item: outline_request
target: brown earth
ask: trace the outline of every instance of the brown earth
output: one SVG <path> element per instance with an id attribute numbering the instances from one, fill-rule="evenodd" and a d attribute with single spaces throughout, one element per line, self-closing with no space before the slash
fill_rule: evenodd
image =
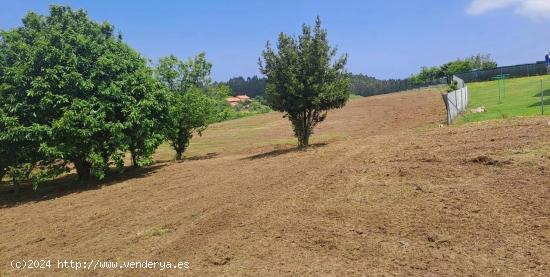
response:
<path id="1" fill-rule="evenodd" d="M 165 163 L 139 171 L 129 172 L 129 178 L 116 177 L 97 189 L 55 191 L 13 201 L 4 200 L 0 215 L 0 275 L 42 275 L 58 271 L 67 275 L 129 275 L 324 276 L 358 275 L 485 276 L 549 276 L 550 269 L 550 117 L 541 117 L 479 123 L 439 128 L 445 112 L 438 91 L 426 90 L 366 98 L 352 101 L 343 109 L 332 112 L 317 130 L 314 140 L 315 146 L 306 151 L 295 151 L 289 123 L 278 112 L 214 125 L 200 138 L 194 140 L 189 153 L 190 159 L 181 163 Z M 57 269 L 57 259 L 119 261 L 188 261 L 191 267 L 186 270 L 83 270 Z M 15 259 L 50 259 L 54 261 L 50 270 L 13 270 L 9 263 Z M 170 151 L 164 146 L 157 155 L 158 160 L 169 160 Z"/>

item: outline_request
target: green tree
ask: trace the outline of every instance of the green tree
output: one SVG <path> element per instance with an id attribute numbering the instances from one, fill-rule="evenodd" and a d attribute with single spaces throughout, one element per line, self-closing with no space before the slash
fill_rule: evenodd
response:
<path id="1" fill-rule="evenodd" d="M 215 103 L 212 99 L 205 95 L 203 90 L 193 87 L 183 94 L 175 92 L 172 96 L 172 103 L 170 107 L 170 123 L 167 129 L 166 135 L 172 147 L 176 152 L 176 160 L 182 160 L 183 154 L 187 148 L 191 139 L 195 133 L 202 135 L 202 133 L 207 127 L 214 110 Z"/>
<path id="2" fill-rule="evenodd" d="M 159 62 L 156 68 L 156 78 L 171 91 L 183 93 L 194 87 L 203 88 L 207 88 L 211 83 L 211 77 L 210 77 L 212 65 L 211 63 L 207 61 L 205 53 L 200 53 L 193 58 L 190 58 L 185 62 L 178 59 L 176 56 L 172 55 L 160 58 Z"/>
<path id="3" fill-rule="evenodd" d="M 7 107 L 0 107 L 0 181 L 6 174 L 10 175 L 16 194 L 19 192 L 19 184 L 24 181 L 32 179 L 32 168 L 44 157 L 39 153 L 40 143 L 45 135 L 47 135 L 47 129 L 40 125 L 23 126 L 16 117 L 6 115 L 6 113 L 1 110 Z M 2 98 L 0 103 L 4 103 Z"/>
<path id="4" fill-rule="evenodd" d="M 206 60 L 204 52 L 195 57 L 184 62 L 173 55 L 161 58 L 156 68 L 155 75 L 160 82 L 170 91 L 170 102 L 168 123 L 166 127 L 166 135 L 172 147 L 176 152 L 176 159 L 181 161 L 183 154 L 187 148 L 194 133 L 201 135 L 208 125 L 215 112 L 215 100 L 208 96 L 207 87 L 211 84 L 210 73 L 212 65 Z"/>
<path id="5" fill-rule="evenodd" d="M 0 180 L 9 175 L 15 190 L 16 195 L 19 191 L 19 185 L 23 182 L 29 181 L 33 183 L 35 189 L 40 182 L 56 176 L 66 171 L 66 168 L 61 164 L 56 163 L 54 160 L 44 155 L 41 149 L 41 144 L 48 135 L 48 127 L 41 125 L 33 124 L 29 126 L 24 126 L 15 116 L 8 116 L 4 111 L 7 107 L 0 104 Z M 0 103 L 6 103 L 2 97 L 0 93 Z"/>
<path id="6" fill-rule="evenodd" d="M 2 109 L 3 108 L 0 104 L 0 168 L 0 183 L 8 171 L 8 167 L 14 163 L 13 159 L 14 157 L 12 151 L 17 150 L 18 147 L 11 144 L 16 141 L 11 137 L 13 133 L 12 128 L 12 124 L 18 124 L 17 119 L 13 118 L 7 117 L 5 113 Z"/>
<path id="7" fill-rule="evenodd" d="M 476 70 L 480 70 L 493 69 L 497 67 L 497 63 L 493 60 L 490 54 L 478 54 L 462 59 L 458 59 L 454 61 L 449 62 L 441 66 L 441 72 L 446 76 L 450 77 L 458 73 L 471 71 Z"/>
<path id="8" fill-rule="evenodd" d="M 440 67 L 422 67 L 420 73 L 411 77 L 411 81 L 413 85 L 434 84 L 435 82 L 436 84 L 438 79 L 445 77 L 443 72 L 441 71 Z"/>
<path id="9" fill-rule="evenodd" d="M 327 110 L 343 107 L 349 98 L 349 75 L 344 71 L 348 56 L 344 55 L 333 61 L 337 50 L 329 45 L 327 38 L 327 31 L 321 28 L 321 22 L 319 16 L 314 27 L 303 25 L 301 34 L 298 38 L 281 33 L 278 39 L 278 48 L 276 52 L 268 43 L 262 54 L 263 59 L 259 59 L 260 71 L 267 76 L 266 98 L 271 108 L 278 111 L 284 112 L 291 122 L 293 126 L 294 133 L 298 140 L 299 147 L 303 148 L 309 146 L 309 139 L 315 126 L 326 118 Z"/>
<path id="10" fill-rule="evenodd" d="M 112 161 L 121 166 L 124 152 L 130 150 L 134 156 L 148 156 L 158 144 L 163 131 L 157 123 L 162 121 L 168 111 L 165 98 L 155 81 L 145 59 L 123 42 L 121 36 L 114 36 L 114 27 L 107 23 L 97 23 L 91 20 L 83 10 L 74 11 L 68 6 L 51 6 L 49 16 L 42 16 L 31 12 L 24 17 L 22 27 L 0 33 L 0 96 L 4 117 L 16 122 L 11 125 L 17 130 L 29 130 L 28 143 L 17 144 L 24 149 L 33 149 L 21 153 L 30 153 L 28 157 L 22 157 L 20 163 L 53 163 L 74 164 L 80 179 L 87 179 L 94 176 L 102 179 Z M 16 137 L 7 135 L 8 140 Z"/>
<path id="11" fill-rule="evenodd" d="M 137 167 L 153 163 L 152 154 L 165 139 L 165 129 L 169 121 L 169 95 L 153 77 L 150 67 L 142 66 L 138 71 L 124 79 L 127 81 L 125 91 L 132 96 L 125 99 L 124 107 L 122 116 L 127 147 L 131 155 L 133 167 Z"/>
<path id="12" fill-rule="evenodd" d="M 212 116 L 210 119 L 210 123 L 220 122 L 234 118 L 235 111 L 226 100 L 231 94 L 231 89 L 228 85 L 222 84 L 216 84 L 208 87 L 206 93 L 213 101 L 215 105 Z"/>
<path id="13" fill-rule="evenodd" d="M 470 64 L 470 66 L 473 70 L 478 69 L 480 70 L 493 69 L 497 67 L 497 63 L 493 60 L 490 54 L 487 54 L 481 53 L 470 57 L 466 59 Z"/>

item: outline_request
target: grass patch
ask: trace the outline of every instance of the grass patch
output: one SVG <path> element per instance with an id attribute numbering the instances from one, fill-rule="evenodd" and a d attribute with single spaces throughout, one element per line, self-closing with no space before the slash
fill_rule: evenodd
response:
<path id="1" fill-rule="evenodd" d="M 543 80 L 543 86 L 545 101 L 545 114 L 550 114 L 550 75 L 540 76 L 510 79 L 505 81 L 505 96 L 502 91 L 500 103 L 499 100 L 499 91 L 496 81 L 481 82 L 468 84 L 470 97 L 469 104 L 469 109 L 461 119 L 462 122 L 470 122 L 494 119 L 503 119 L 521 116 L 533 116 L 541 114 L 541 80 Z M 471 113 L 470 109 L 476 108 L 483 106 L 487 109 L 485 113 Z"/>
<path id="2" fill-rule="evenodd" d="M 364 98 L 363 96 L 358 95 L 354 94 L 350 94 L 349 99 L 350 100 L 352 100 Z"/>

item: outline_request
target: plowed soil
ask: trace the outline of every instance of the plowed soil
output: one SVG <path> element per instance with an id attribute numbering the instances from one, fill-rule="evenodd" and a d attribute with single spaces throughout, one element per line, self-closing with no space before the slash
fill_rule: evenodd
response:
<path id="1" fill-rule="evenodd" d="M 71 185 L 54 184 L 60 188 L 32 193 L 27 190 L 15 201 L 3 195 L 0 213 L 0 275 L 47 275 L 55 272 L 67 275 L 126 275 L 325 276 L 393 276 L 549 276 L 550 269 L 550 116 L 476 123 L 447 127 L 438 126 L 445 116 L 444 106 L 438 91 L 423 90 L 353 100 L 343 109 L 330 112 L 326 121 L 317 128 L 312 147 L 306 151 L 295 150 L 289 122 L 276 113 L 222 123 L 210 127 L 203 137 L 194 139 L 185 162 L 164 162 L 148 168 L 108 179 L 105 184 L 87 189 L 73 189 Z M 13 259 L 132 261 L 188 261 L 190 266 L 187 270 L 119 269 L 74 270 L 53 268 L 13 270 L 10 264 Z M 165 147 L 157 153 L 158 160 L 168 160 L 172 154 Z"/>

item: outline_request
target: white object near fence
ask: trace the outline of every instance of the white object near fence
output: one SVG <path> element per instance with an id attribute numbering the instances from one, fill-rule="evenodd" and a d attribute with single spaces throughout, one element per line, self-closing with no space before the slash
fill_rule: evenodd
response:
<path id="1" fill-rule="evenodd" d="M 450 124 L 463 112 L 465 111 L 468 104 L 468 88 L 466 86 L 458 90 L 451 92 L 442 95 L 446 106 L 447 112 L 447 123 Z"/>

